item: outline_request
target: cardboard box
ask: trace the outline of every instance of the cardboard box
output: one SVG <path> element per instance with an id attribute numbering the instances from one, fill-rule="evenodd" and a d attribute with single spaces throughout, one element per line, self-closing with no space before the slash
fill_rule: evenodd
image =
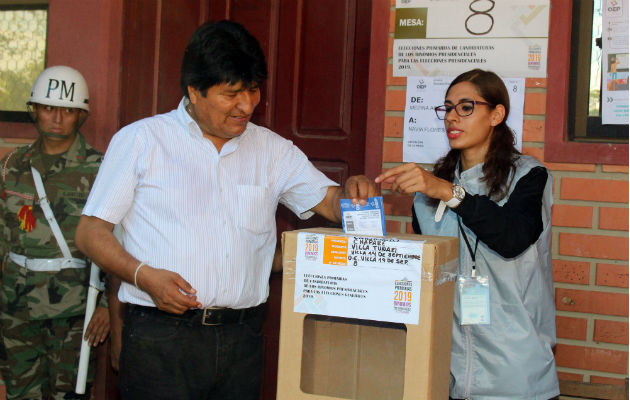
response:
<path id="1" fill-rule="evenodd" d="M 388 235 L 400 239 L 425 241 L 423 249 L 419 324 L 415 325 L 306 314 L 294 312 L 297 237 L 299 232 L 309 232 L 340 236 L 345 236 L 341 230 L 326 228 L 284 232 L 282 237 L 283 259 L 283 278 L 277 398 L 289 400 L 306 399 L 372 399 L 376 400 L 437 399 L 448 399 L 454 278 L 457 265 L 459 244 L 457 238 L 404 234 Z"/>

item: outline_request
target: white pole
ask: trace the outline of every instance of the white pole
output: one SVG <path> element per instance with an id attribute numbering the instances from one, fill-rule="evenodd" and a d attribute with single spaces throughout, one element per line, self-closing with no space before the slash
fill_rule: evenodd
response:
<path id="1" fill-rule="evenodd" d="M 82 342 L 79 361 L 77 380 L 75 390 L 76 394 L 84 394 L 85 392 L 90 352 L 90 346 L 88 342 L 85 338 L 85 334 L 90 321 L 96 307 L 96 300 L 102 284 L 99 279 L 99 268 L 93 261 L 91 264 L 90 279 L 90 284 L 88 289 L 86 311 L 83 329 Z"/>

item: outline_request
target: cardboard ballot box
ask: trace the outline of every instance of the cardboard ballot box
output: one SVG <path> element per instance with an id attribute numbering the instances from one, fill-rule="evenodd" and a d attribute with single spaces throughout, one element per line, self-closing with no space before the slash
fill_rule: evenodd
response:
<path id="1" fill-rule="evenodd" d="M 283 282 L 277 394 L 277 399 L 372 399 L 377 400 L 448 399 L 454 279 L 458 261 L 458 242 L 456 238 L 390 233 L 385 237 L 362 237 L 344 234 L 340 229 L 318 228 L 283 233 Z"/>

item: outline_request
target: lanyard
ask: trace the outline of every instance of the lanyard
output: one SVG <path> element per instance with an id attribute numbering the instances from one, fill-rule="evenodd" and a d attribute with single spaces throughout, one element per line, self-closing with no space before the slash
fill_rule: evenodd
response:
<path id="1" fill-rule="evenodd" d="M 476 276 L 476 253 L 479 241 L 478 237 L 476 238 L 475 247 L 474 251 L 473 251 L 466 235 L 461 224 L 460 218 L 457 218 L 459 228 L 467 247 L 472 259 L 472 272 L 471 274 L 474 279 Z"/>

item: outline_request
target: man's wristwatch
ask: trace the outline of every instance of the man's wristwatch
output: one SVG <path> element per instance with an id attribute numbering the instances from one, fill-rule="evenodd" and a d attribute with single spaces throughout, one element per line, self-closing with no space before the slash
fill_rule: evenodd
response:
<path id="1" fill-rule="evenodd" d="M 466 194 L 466 193 L 463 187 L 459 185 L 455 184 L 452 186 L 453 196 L 453 197 L 444 204 L 450 208 L 456 208 L 461 202 L 464 198 Z"/>

